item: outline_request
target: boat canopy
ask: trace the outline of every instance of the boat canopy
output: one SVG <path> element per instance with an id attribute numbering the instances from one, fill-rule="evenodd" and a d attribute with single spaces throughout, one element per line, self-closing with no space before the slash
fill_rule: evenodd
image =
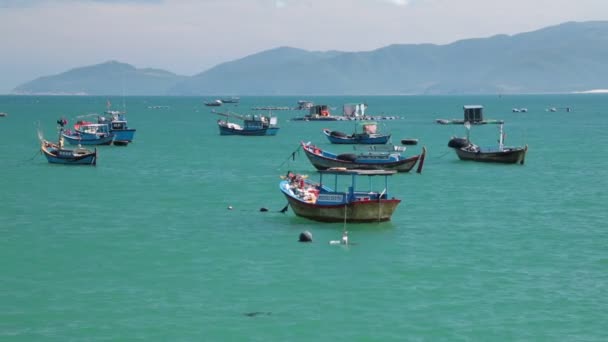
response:
<path id="1" fill-rule="evenodd" d="M 395 170 L 373 170 L 353 169 L 332 168 L 324 170 L 317 171 L 322 174 L 350 175 L 355 175 L 376 176 L 376 175 L 387 176 L 392 175 L 398 172 Z"/>

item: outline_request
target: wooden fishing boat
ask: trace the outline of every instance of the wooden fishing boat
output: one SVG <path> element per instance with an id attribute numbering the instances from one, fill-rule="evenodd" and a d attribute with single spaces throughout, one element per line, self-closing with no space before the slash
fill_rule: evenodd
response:
<path id="1" fill-rule="evenodd" d="M 396 173 L 396 171 L 378 170 L 347 170 L 342 168 L 319 171 L 320 178 L 318 183 L 314 183 L 304 176 L 288 173 L 280 183 L 280 189 L 286 198 L 294 213 L 298 216 L 321 222 L 373 222 L 388 221 L 397 207 L 401 200 L 389 196 L 388 185 L 388 177 Z M 372 178 L 383 178 L 383 191 L 374 191 L 370 189 L 363 190 L 357 187 L 363 184 L 369 184 L 371 189 L 372 183 Z M 350 179 L 347 191 L 342 192 L 334 189 L 344 188 L 344 184 L 338 182 L 340 178 Z M 370 178 L 369 182 L 363 182 L 357 183 L 357 177 L 366 176 Z M 333 188 L 328 187 L 324 181 L 331 182 L 333 177 Z"/>
<path id="2" fill-rule="evenodd" d="M 470 125 L 465 124 L 467 131 L 467 137 L 463 138 L 453 137 L 448 143 L 448 147 L 453 148 L 460 160 L 509 164 L 513 164 L 518 163 L 523 165 L 525 161 L 525 157 L 528 149 L 528 145 L 517 147 L 510 147 L 504 146 L 504 138 L 503 123 L 501 123 L 499 130 L 499 142 L 498 147 L 485 148 L 472 143 L 469 138 Z"/>
<path id="3" fill-rule="evenodd" d="M 326 170 L 332 168 L 339 167 L 349 169 L 384 170 L 393 170 L 399 172 L 408 172 L 419 162 L 417 171 L 419 174 L 422 170 L 424 160 L 426 153 L 426 148 L 423 147 L 421 154 L 409 157 L 403 157 L 400 153 L 405 151 L 405 147 L 389 145 L 377 145 L 368 146 L 368 150 L 364 152 L 337 154 L 324 150 L 308 142 L 307 143 L 301 142 L 301 147 L 314 167 L 319 170 Z"/>
<path id="4" fill-rule="evenodd" d="M 60 135 L 59 142 L 55 144 L 41 138 L 41 150 L 47 159 L 49 163 L 73 165 L 96 165 L 97 155 L 97 149 L 91 150 L 80 147 L 73 149 L 67 149 L 63 147 L 63 136 Z"/>
<path id="5" fill-rule="evenodd" d="M 334 144 L 384 144 L 388 143 L 391 137 L 391 134 L 384 134 L 378 133 L 377 124 L 376 122 L 364 121 L 366 122 L 360 122 L 355 125 L 355 132 L 350 135 L 337 131 L 333 131 L 326 128 L 322 130 L 323 132 L 330 142 Z"/>
<path id="6" fill-rule="evenodd" d="M 279 129 L 277 122 L 277 117 L 273 116 L 269 113 L 269 115 L 242 115 L 228 112 L 226 113 L 215 112 L 214 113 L 223 116 L 236 118 L 242 120 L 243 124 L 242 125 L 227 121 L 228 120 L 218 120 L 217 123 L 220 131 L 220 135 L 234 135 L 257 136 L 272 136 L 276 135 Z"/>

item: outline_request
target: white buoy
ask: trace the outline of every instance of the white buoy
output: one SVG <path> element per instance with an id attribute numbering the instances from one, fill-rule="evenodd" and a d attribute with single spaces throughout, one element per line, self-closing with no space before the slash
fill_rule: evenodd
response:
<path id="1" fill-rule="evenodd" d="M 228 206 L 227 208 L 228 210 L 232 210 L 234 208 L 232 206 Z"/>
<path id="2" fill-rule="evenodd" d="M 343 233 L 343 235 L 341 239 L 341 244 L 348 245 L 348 232 L 345 230 Z"/>

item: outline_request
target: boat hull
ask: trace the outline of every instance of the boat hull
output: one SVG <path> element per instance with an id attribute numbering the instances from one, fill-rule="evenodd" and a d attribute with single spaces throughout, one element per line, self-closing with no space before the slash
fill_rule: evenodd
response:
<path id="1" fill-rule="evenodd" d="M 328 135 L 327 137 L 330 142 L 334 144 L 377 144 L 375 145 L 382 144 L 387 144 L 390 139 L 390 135 L 386 136 L 372 137 L 357 137 L 353 138 L 345 137 L 339 137 Z"/>
<path id="2" fill-rule="evenodd" d="M 519 163 L 523 165 L 525 161 L 525 157 L 527 150 L 527 146 L 522 148 L 513 148 L 508 150 L 502 151 L 491 151 L 487 152 L 481 151 L 478 152 L 468 151 L 461 148 L 459 149 L 454 149 L 456 153 L 460 160 L 471 161 L 494 163 L 513 164 Z"/>
<path id="3" fill-rule="evenodd" d="M 332 144 L 373 144 L 378 145 L 387 144 L 392 136 L 390 134 L 386 135 L 376 134 L 372 135 L 364 134 L 358 134 L 346 135 L 340 132 L 331 131 L 328 129 L 324 129 L 323 133 Z"/>
<path id="4" fill-rule="evenodd" d="M 276 135 L 279 129 L 278 127 L 274 127 L 259 129 L 240 129 L 232 128 L 224 126 L 218 124 L 218 125 L 220 131 L 220 135 L 231 135 L 254 136 L 272 136 Z"/>
<path id="5" fill-rule="evenodd" d="M 298 216 L 321 222 L 347 222 L 356 223 L 389 221 L 391 217 L 401 200 L 395 199 L 387 199 L 353 202 L 343 205 L 319 205 L 303 202 L 285 193 L 284 194 L 294 212 Z"/>
<path id="6" fill-rule="evenodd" d="M 124 129 L 122 130 L 111 130 L 110 132 L 114 135 L 114 139 L 113 143 L 116 145 L 125 145 L 133 141 L 134 139 L 134 135 L 136 131 L 136 129 Z"/>
<path id="7" fill-rule="evenodd" d="M 393 162 L 362 162 L 343 160 L 326 157 L 321 154 L 310 152 L 307 148 L 303 148 L 304 152 L 311 163 L 317 170 L 326 170 L 332 168 L 361 169 L 366 170 L 394 170 L 398 172 L 409 172 L 416 164 L 420 157 L 420 155 L 412 156 L 412 157 Z"/>
<path id="8" fill-rule="evenodd" d="M 93 138 L 93 139 L 86 137 L 82 137 L 75 135 L 67 135 L 64 133 L 62 135 L 67 142 L 72 145 L 111 145 L 114 139 L 114 135 L 112 134 L 101 137 Z"/>

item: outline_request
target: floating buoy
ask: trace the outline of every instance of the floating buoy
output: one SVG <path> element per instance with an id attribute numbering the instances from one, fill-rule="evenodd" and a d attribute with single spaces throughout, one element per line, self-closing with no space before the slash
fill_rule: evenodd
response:
<path id="1" fill-rule="evenodd" d="M 418 143 L 418 139 L 412 138 L 404 138 L 406 139 L 402 139 L 401 142 L 404 145 L 417 145 Z"/>
<path id="2" fill-rule="evenodd" d="M 301 233 L 300 232 L 299 238 L 299 242 L 312 242 L 312 233 L 309 232 L 309 231 L 305 231 Z"/>
<path id="3" fill-rule="evenodd" d="M 234 208 L 232 206 L 228 206 L 227 208 L 228 210 L 232 210 Z"/>

